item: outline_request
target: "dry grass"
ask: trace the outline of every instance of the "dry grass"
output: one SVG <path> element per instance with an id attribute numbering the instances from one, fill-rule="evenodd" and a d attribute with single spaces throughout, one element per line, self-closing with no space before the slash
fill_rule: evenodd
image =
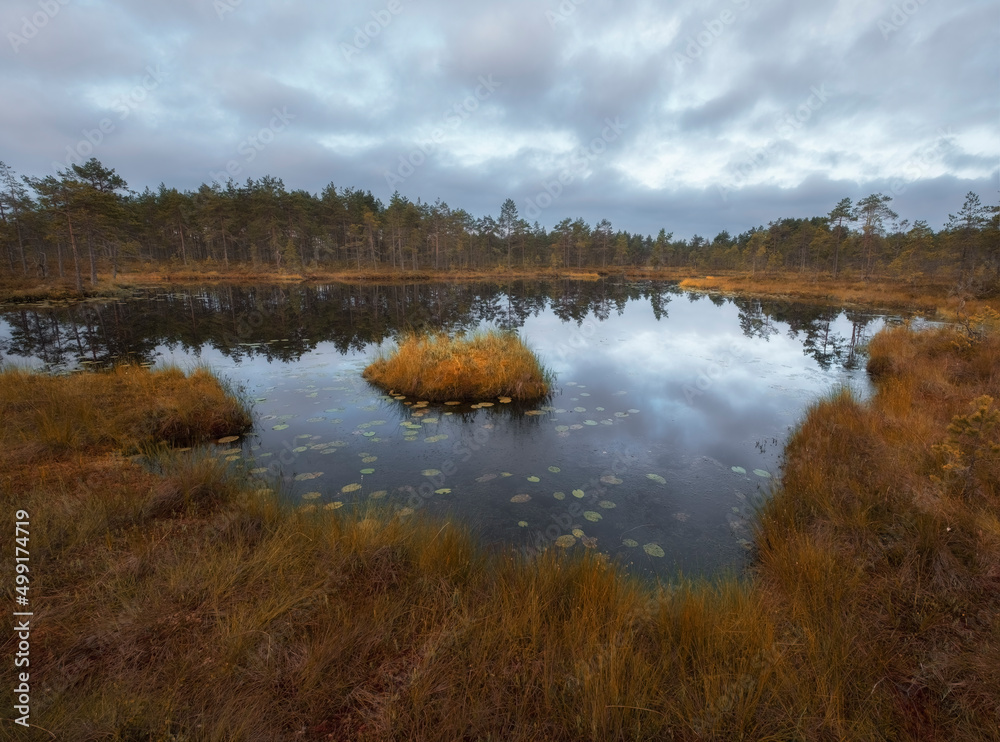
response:
<path id="1" fill-rule="evenodd" d="M 208 455 L 164 457 L 159 476 L 113 453 L 132 439 L 125 427 L 156 440 L 165 399 L 182 394 L 183 378 L 140 371 L 54 379 L 9 372 L 0 379 L 0 430 L 0 450 L 25 453 L 4 458 L 0 476 L 5 513 L 21 507 L 31 513 L 33 722 L 66 740 L 571 740 L 996 739 L 1000 694 L 1000 498 L 996 405 L 982 398 L 1000 399 L 1000 342 L 995 335 L 964 343 L 954 331 L 914 334 L 904 328 L 881 333 L 871 345 L 879 392 L 868 405 L 843 392 L 815 406 L 789 443 L 783 486 L 760 512 L 759 559 L 752 578 L 656 588 L 631 580 L 593 552 L 569 558 L 547 551 L 532 561 L 480 549 L 462 528 L 373 510 L 289 511 Z M 81 392 L 112 398 L 102 387 L 138 390 L 131 413 L 111 414 L 66 442 L 63 414 L 80 421 Z M 210 416 L 193 416 L 187 430 L 194 437 L 214 431 Z M 236 405 L 216 384 L 217 403 Z"/>
<path id="2" fill-rule="evenodd" d="M 679 285 L 683 289 L 730 294 L 741 294 L 763 298 L 817 302 L 842 306 L 858 306 L 926 312 L 936 312 L 946 318 L 954 318 L 962 311 L 974 311 L 978 308 L 988 306 L 1000 309 L 1000 301 L 994 300 L 972 301 L 956 292 L 952 283 L 930 279 L 905 280 L 880 277 L 876 280 L 867 281 L 846 277 L 835 279 L 830 276 L 794 273 L 771 273 L 754 276 L 743 273 L 725 273 L 719 275 L 683 278 Z"/>
<path id="3" fill-rule="evenodd" d="M 402 337 L 393 352 L 380 354 L 364 371 L 363 378 L 391 392 L 430 401 L 487 401 L 504 398 L 526 401 L 538 401 L 549 393 L 550 376 L 533 353 L 515 333 L 492 331 L 450 337 L 446 334 L 413 334 Z"/>

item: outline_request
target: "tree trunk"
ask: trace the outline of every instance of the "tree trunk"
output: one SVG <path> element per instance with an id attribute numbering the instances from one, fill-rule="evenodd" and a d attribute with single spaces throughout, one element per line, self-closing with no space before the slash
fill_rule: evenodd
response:
<path id="1" fill-rule="evenodd" d="M 88 230 L 87 240 L 90 268 L 90 278 L 92 286 L 97 286 L 97 278 L 96 255 L 93 248 L 93 240 L 92 235 Z"/>
<path id="2" fill-rule="evenodd" d="M 79 256 L 71 219 L 70 215 L 67 212 L 67 220 L 72 252 L 74 260 L 75 274 L 76 290 L 82 294 L 82 281 Z"/>

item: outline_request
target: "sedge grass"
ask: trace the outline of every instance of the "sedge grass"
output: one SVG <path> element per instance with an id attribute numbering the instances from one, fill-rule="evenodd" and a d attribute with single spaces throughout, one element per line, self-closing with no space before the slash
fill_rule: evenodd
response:
<path id="1" fill-rule="evenodd" d="M 436 402 L 455 401 L 493 400 L 501 397 L 524 401 L 538 401 L 548 394 L 551 374 L 544 369 L 535 355 L 514 332 L 489 331 L 451 337 L 444 333 L 432 334 L 410 334 L 402 337 L 391 352 L 380 354 L 364 371 L 364 378 L 388 391 Z"/>
<path id="2" fill-rule="evenodd" d="M 67 441 L 62 432 L 46 443 L 44 429 L 67 430 L 59 416 L 78 416 L 78 378 L 0 376 L 0 412 L 15 423 L 0 428 L 0 449 L 27 451 L 33 435 L 45 442 L 45 456 L 4 458 L 0 480 L 4 508 L 29 510 L 32 524 L 32 721 L 62 739 L 177 740 L 454 740 L 994 739 L 1000 699 L 1000 503 L 995 471 L 977 463 L 992 460 L 996 432 L 985 396 L 999 399 L 1000 342 L 992 335 L 969 346 L 949 331 L 917 333 L 901 328 L 883 332 L 871 343 L 872 364 L 880 368 L 875 397 L 864 404 L 844 391 L 814 406 L 788 444 L 783 480 L 759 513 L 756 562 L 751 577 L 653 587 L 629 578 L 597 553 L 543 553 L 530 561 L 512 553 L 487 552 L 462 528 L 418 517 L 402 519 L 386 509 L 292 511 L 205 457 L 164 459 L 161 474 L 140 468 L 113 452 L 162 417 L 160 391 L 181 394 L 182 379 L 145 372 L 130 414 L 113 414 Z M 91 395 L 124 382 L 110 374 L 93 375 Z M 188 433 L 201 434 L 205 413 L 189 417 Z M 239 405 L 218 387 L 217 403 Z"/>

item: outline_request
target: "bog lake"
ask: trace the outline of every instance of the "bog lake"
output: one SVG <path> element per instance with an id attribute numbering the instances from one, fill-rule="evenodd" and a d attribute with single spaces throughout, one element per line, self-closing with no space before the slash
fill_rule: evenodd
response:
<path id="1" fill-rule="evenodd" d="M 104 366 L 124 360 L 147 365 L 208 366 L 253 401 L 255 429 L 239 441 L 212 447 L 212 453 L 245 468 L 299 507 L 339 510 L 379 505 L 402 517 L 445 517 L 468 526 L 489 547 L 595 549 L 621 561 L 631 573 L 668 579 L 679 573 L 694 576 L 741 569 L 751 548 L 753 508 L 778 480 L 784 443 L 809 406 L 842 385 L 865 397 L 869 392 L 863 344 L 885 324 L 901 321 L 897 316 L 796 303 L 689 293 L 668 282 L 607 280 L 594 281 L 520 281 L 508 283 L 451 283 L 148 288 L 127 299 L 0 306 L 0 362 L 60 372 Z M 490 328 L 515 329 L 556 377 L 551 398 L 531 407 L 484 398 L 480 404 L 416 405 L 417 399 L 396 399 L 362 380 L 361 372 L 381 345 L 388 348 L 397 333 L 411 329 L 454 332 Z"/>

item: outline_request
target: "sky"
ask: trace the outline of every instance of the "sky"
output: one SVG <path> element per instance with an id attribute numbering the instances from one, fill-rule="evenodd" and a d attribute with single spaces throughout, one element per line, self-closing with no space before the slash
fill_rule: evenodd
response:
<path id="1" fill-rule="evenodd" d="M 939 230 L 973 190 L 989 205 L 1000 202 L 1000 2 L 993 0 L 683 0 L 663 2 L 584 0 L 384 0 L 322 3 L 302 0 L 3 0 L 0 11 L 0 158 L 21 174 L 42 176 L 95 156 L 137 190 L 160 185 L 195 190 L 203 183 L 275 176 L 289 189 L 361 188 L 387 203 L 393 193 L 496 217 L 505 198 L 513 198 L 521 217 L 549 228 L 565 217 L 612 221 L 613 228 L 654 235 L 663 227 L 677 238 L 741 231 L 781 218 L 826 215 L 841 199 L 886 193 L 902 219 L 923 219 Z"/>

